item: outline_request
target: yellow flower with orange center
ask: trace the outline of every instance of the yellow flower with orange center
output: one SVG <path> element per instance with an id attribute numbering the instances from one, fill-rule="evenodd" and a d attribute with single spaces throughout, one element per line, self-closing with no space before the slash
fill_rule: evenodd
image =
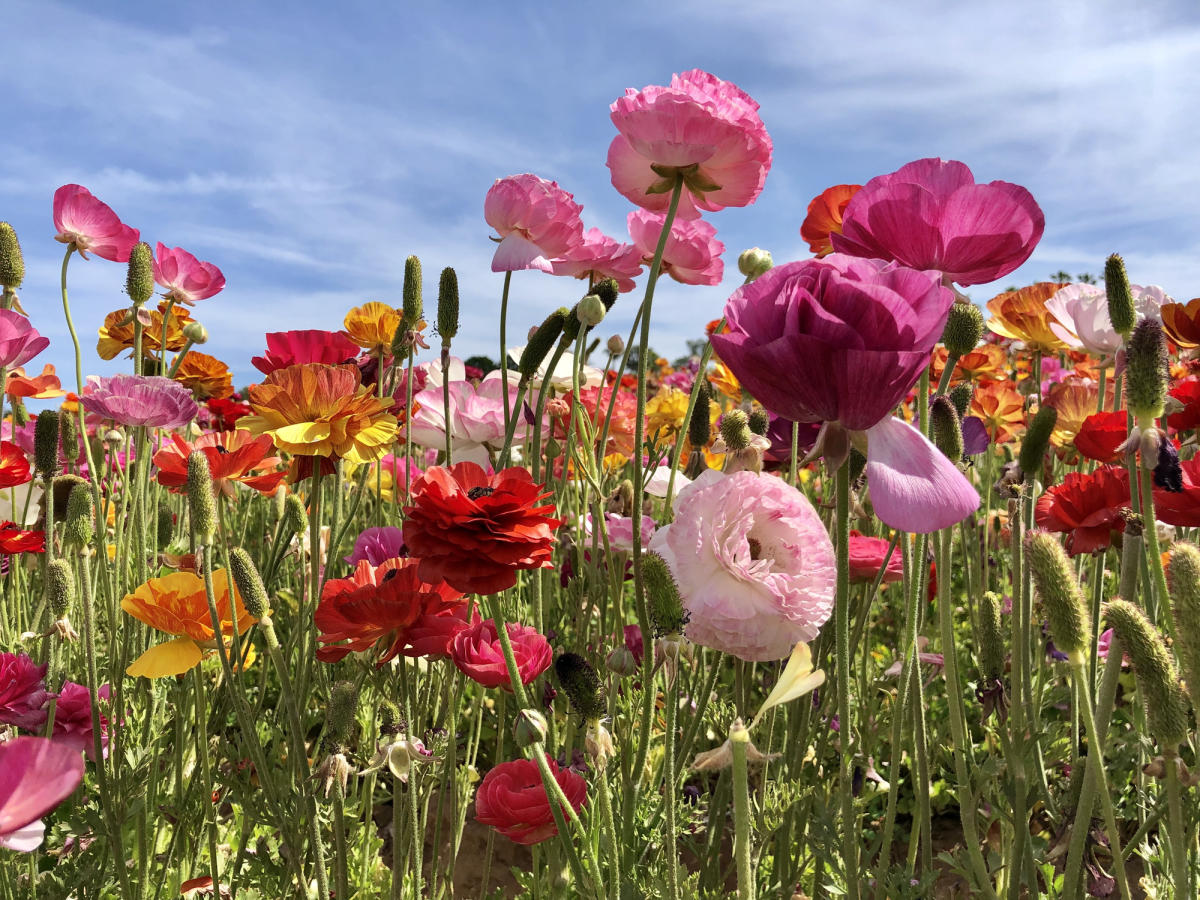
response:
<path id="1" fill-rule="evenodd" d="M 182 674 L 200 663 L 206 650 L 216 649 L 217 643 L 203 580 L 194 573 L 182 571 L 149 580 L 123 599 L 120 605 L 126 613 L 157 630 L 177 637 L 173 640 L 151 647 L 127 668 L 126 673 L 132 677 L 157 678 Z M 212 574 L 214 592 L 221 632 L 224 637 L 232 637 L 235 614 L 238 632 L 243 634 L 256 620 L 246 611 L 239 593 L 228 577 L 225 569 L 219 569 Z"/>
<path id="2" fill-rule="evenodd" d="M 237 425 L 256 434 L 269 433 L 280 450 L 298 456 L 340 457 L 355 463 L 371 462 L 380 459 L 387 451 L 396 436 L 398 420 L 387 412 L 391 398 L 381 400 L 373 396 L 370 388 L 362 385 L 359 369 L 354 365 L 335 366 L 316 364 L 301 364 L 275 370 L 260 384 L 248 389 L 248 401 L 255 414 L 239 418 Z"/>
<path id="3" fill-rule="evenodd" d="M 1051 444 L 1057 448 L 1061 448 L 1073 443 L 1074 438 L 1088 416 L 1096 413 L 1099 400 L 1099 382 L 1078 378 L 1070 378 L 1050 387 L 1045 402 L 1057 410 L 1057 418 L 1055 427 L 1051 435 Z M 1106 392 L 1110 402 L 1113 394 L 1110 382 Z"/>
<path id="4" fill-rule="evenodd" d="M 999 380 L 1006 377 L 1007 354 L 1002 346 L 984 343 L 959 358 L 951 378 L 951 383 L 956 384 L 968 380 L 973 381 L 983 379 Z M 933 352 L 930 373 L 931 380 L 935 385 L 939 383 L 948 358 L 948 350 L 943 346 L 938 345 Z"/>
<path id="5" fill-rule="evenodd" d="M 1010 381 L 992 381 L 979 384 L 974 393 L 968 414 L 976 416 L 982 420 L 993 442 L 1000 443 L 1009 441 L 1025 431 L 1024 399 Z"/>
<path id="6" fill-rule="evenodd" d="M 133 350 L 135 341 L 134 324 L 128 307 L 108 313 L 98 333 L 97 353 L 102 359 L 109 360 L 113 359 L 124 350 Z M 163 327 L 163 314 L 167 304 L 160 303 L 158 309 L 141 309 L 143 320 L 142 351 L 144 356 L 154 356 L 161 350 Z M 167 318 L 167 350 L 172 351 L 181 350 L 187 342 L 181 329 L 192 320 L 187 310 L 173 305 Z"/>
<path id="7" fill-rule="evenodd" d="M 1052 353 L 1067 349 L 1065 344 L 1050 330 L 1050 322 L 1058 322 L 1046 307 L 1046 301 L 1063 286 L 1059 283 L 1041 282 L 1017 290 L 999 294 L 987 303 L 987 309 L 993 314 L 986 324 L 991 331 L 1004 337 L 1023 342 L 1030 351 Z"/>
<path id="8" fill-rule="evenodd" d="M 55 372 L 55 365 L 46 363 L 40 376 L 27 376 L 24 367 L 17 367 L 10 371 L 7 379 L 6 392 L 10 398 L 48 399 L 66 396 L 61 387 L 61 383 Z"/>
<path id="9" fill-rule="evenodd" d="M 677 434 L 687 412 L 690 397 L 688 393 L 673 387 L 663 387 L 646 403 L 647 425 L 647 433 L 653 437 L 657 432 L 660 440 L 670 440 Z"/>
<path id="10" fill-rule="evenodd" d="M 172 379 L 192 390 L 194 398 L 201 401 L 212 398 L 226 398 L 233 394 L 232 373 L 224 362 L 209 355 L 191 349 L 184 357 Z"/>
<path id="11" fill-rule="evenodd" d="M 352 341 L 368 350 L 381 354 L 390 346 L 401 321 L 402 315 L 401 311 L 379 301 L 371 301 L 361 306 L 351 309 L 344 319 L 345 332 Z"/>

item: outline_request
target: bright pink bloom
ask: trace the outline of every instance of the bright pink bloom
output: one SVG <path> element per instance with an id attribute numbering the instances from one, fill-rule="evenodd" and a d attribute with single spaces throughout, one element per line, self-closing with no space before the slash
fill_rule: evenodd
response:
<path id="1" fill-rule="evenodd" d="M 0 724 L 7 724 L 30 731 L 36 731 L 45 723 L 47 716 L 46 703 L 56 695 L 46 690 L 44 681 L 48 665 L 38 666 L 27 654 L 0 653 Z"/>
<path id="2" fill-rule="evenodd" d="M 498 179 L 488 191 L 484 203 L 485 220 L 499 233 L 500 241 L 492 261 L 492 271 L 497 272 L 530 269 L 552 272 L 552 259 L 565 256 L 583 241 L 583 228 L 581 218 L 582 206 L 574 202 L 573 196 L 553 182 L 532 174 L 521 174 Z"/>
<path id="3" fill-rule="evenodd" d="M 697 285 L 719 285 L 723 277 L 723 263 L 720 257 L 726 246 L 716 238 L 716 228 L 703 220 L 677 220 L 672 224 L 661 262 L 661 271 L 681 283 Z M 628 227 L 631 236 L 646 263 L 653 260 L 666 216 L 643 210 L 634 210 L 628 214 Z"/>
<path id="4" fill-rule="evenodd" d="M 360 560 L 367 560 L 371 566 L 379 566 L 388 559 L 399 558 L 407 555 L 403 540 L 403 534 L 400 528 L 392 526 L 369 527 L 361 532 L 356 540 L 351 554 L 343 559 L 348 564 L 355 567 Z"/>
<path id="5" fill-rule="evenodd" d="M 153 266 L 154 278 L 157 284 L 166 289 L 166 297 L 186 306 L 191 306 L 197 301 L 209 298 L 220 292 L 225 287 L 225 277 L 214 264 L 198 260 L 190 253 L 180 248 L 169 248 L 158 241 Z"/>
<path id="6" fill-rule="evenodd" d="M 450 644 L 451 657 L 456 667 L 471 679 L 486 687 L 499 687 L 511 693 L 512 686 L 494 620 L 488 619 L 474 624 L 457 633 Z M 511 622 L 506 626 L 523 685 L 530 684 L 551 665 L 553 653 L 548 641 L 534 628 Z"/>
<path id="7" fill-rule="evenodd" d="M 889 556 L 890 539 L 865 536 L 852 529 L 849 540 L 850 583 L 872 583 L 886 564 L 886 570 L 882 580 L 883 584 L 899 581 L 903 576 L 903 562 L 899 546 L 893 548 Z"/>
<path id="8" fill-rule="evenodd" d="M 268 375 L 277 370 L 294 365 L 311 363 L 337 365 L 352 361 L 357 357 L 360 347 L 342 333 L 322 330 L 296 330 L 266 334 L 267 350 L 264 356 L 251 358 L 251 363 L 260 371 Z"/>
<path id="9" fill-rule="evenodd" d="M 475 801 L 475 818 L 479 823 L 492 826 L 500 833 L 518 844 L 533 845 L 555 836 L 558 832 L 551 806 L 536 761 L 521 758 L 497 765 L 487 772 L 478 788 Z M 568 768 L 560 769 L 556 761 L 547 754 L 546 759 L 552 774 L 573 809 L 577 812 L 587 804 L 587 785 L 583 777 Z"/>
<path id="10" fill-rule="evenodd" d="M 189 423 L 199 413 L 199 407 L 193 398 L 190 390 L 172 379 L 160 376 L 143 376 L 119 374 L 107 377 L 88 376 L 88 385 L 80 401 L 87 412 L 126 426 L 143 426 L 159 428 L 177 428 Z"/>
<path id="11" fill-rule="evenodd" d="M 596 227 L 583 232 L 582 242 L 564 256 L 551 261 L 553 274 L 572 276 L 579 279 L 590 278 L 596 283 L 606 278 L 616 279 L 619 292 L 633 291 L 635 285 L 633 279 L 642 273 L 642 254 L 636 246 L 622 243 L 604 234 Z"/>
<path id="12" fill-rule="evenodd" d="M 45 830 L 40 819 L 73 793 L 82 780 L 84 768 L 81 755 L 72 748 L 41 737 L 19 737 L 0 744 L 0 846 L 28 853 L 41 844 Z"/>
<path id="13" fill-rule="evenodd" d="M 32 326 L 27 318 L 14 310 L 0 309 L 0 366 L 9 368 L 23 365 L 36 356 L 49 345 L 50 340 L 42 335 Z"/>
<path id="14" fill-rule="evenodd" d="M 977 185 L 969 168 L 960 162 L 930 158 L 911 162 L 892 174 L 874 177 L 852 198 L 844 211 L 842 233 L 831 235 L 834 251 L 861 257 L 892 260 L 919 270 L 936 270 L 963 286 L 992 282 L 1015 270 L 1028 259 L 1044 232 L 1044 215 L 1030 193 L 1024 187 L 1000 181 Z"/>
<path id="15" fill-rule="evenodd" d="M 78 751 L 83 751 L 91 761 L 95 762 L 95 751 L 90 694 L 86 686 L 65 680 L 56 700 L 53 740 L 67 745 Z M 101 746 L 105 759 L 108 754 L 108 718 L 101 713 Z M 105 684 L 98 689 L 98 697 L 107 702 L 111 695 L 110 685 Z"/>
<path id="16" fill-rule="evenodd" d="M 70 184 L 60 187 L 55 193 L 53 203 L 53 220 L 58 233 L 55 239 L 66 244 L 74 244 L 82 257 L 86 258 L 89 251 L 105 259 L 116 262 L 128 262 L 132 248 L 139 240 L 139 231 L 122 223 L 115 212 L 80 185 Z"/>
<path id="17" fill-rule="evenodd" d="M 702 210 L 715 211 L 731 206 L 744 207 L 754 202 L 762 188 L 772 160 L 772 142 L 758 113 L 759 105 L 738 87 L 699 69 L 673 76 L 670 86 L 649 86 L 640 91 L 630 89 L 611 105 L 611 118 L 620 133 L 610 145 L 607 162 L 614 187 L 633 203 L 647 210 L 666 212 L 676 172 L 686 177 L 678 209 L 679 218 L 698 219 Z"/>

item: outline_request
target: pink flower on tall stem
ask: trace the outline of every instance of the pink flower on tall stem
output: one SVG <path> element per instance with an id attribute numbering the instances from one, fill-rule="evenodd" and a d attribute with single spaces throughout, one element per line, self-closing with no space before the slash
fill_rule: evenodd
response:
<path id="1" fill-rule="evenodd" d="M 90 692 L 85 685 L 65 680 L 56 700 L 53 740 L 84 752 L 91 761 L 95 762 L 95 747 Z M 101 713 L 101 746 L 104 757 L 108 757 L 108 719 Z M 105 684 L 97 692 L 100 700 L 109 701 L 111 694 L 110 686 Z"/>
<path id="2" fill-rule="evenodd" d="M 424 447 L 444 448 L 447 426 L 451 432 L 455 462 L 470 461 L 486 468 L 491 464 L 490 453 L 501 449 L 505 436 L 502 373 L 495 369 L 476 386 L 467 381 L 452 381 L 450 385 L 450 418 L 447 424 L 442 386 L 428 387 L 414 395 L 414 404 L 417 408 L 408 425 L 413 442 Z M 517 421 L 514 440 L 519 443 L 532 431 L 521 417 Z M 517 396 L 515 371 L 510 377 L 508 389 L 510 406 Z"/>
<path id="3" fill-rule="evenodd" d="M 250 362 L 260 371 L 267 375 L 277 370 L 295 365 L 313 363 L 329 365 L 336 365 L 352 361 L 357 357 L 360 347 L 342 333 L 315 329 L 266 333 L 267 350 L 263 356 L 253 357 Z"/>
<path id="4" fill-rule="evenodd" d="M 44 827 L 40 819 L 73 793 L 82 780 L 84 768 L 81 755 L 74 748 L 40 737 L 19 737 L 0 744 L 0 846 L 23 852 L 33 851 L 43 842 Z"/>
<path id="5" fill-rule="evenodd" d="M 606 235 L 595 227 L 583 232 L 582 242 L 563 256 L 551 261 L 553 274 L 571 276 L 581 279 L 591 278 L 594 284 L 608 277 L 616 280 L 620 292 L 632 291 L 635 285 L 633 279 L 642 273 L 642 253 L 635 245 L 622 243 Z"/>
<path id="6" fill-rule="evenodd" d="M 556 257 L 563 257 L 580 244 L 583 238 L 582 206 L 575 202 L 573 196 L 553 182 L 532 174 L 521 174 L 498 179 L 488 191 L 484 203 L 485 220 L 499 233 L 500 241 L 493 258 L 491 268 L 493 272 L 535 269 L 548 273 L 553 271 L 551 260 Z"/>
<path id="7" fill-rule="evenodd" d="M 0 308 L 0 366 L 8 368 L 22 366 L 49 346 L 50 340 L 39 333 L 25 316 L 13 310 Z"/>
<path id="8" fill-rule="evenodd" d="M 458 632 L 449 645 L 452 660 L 457 668 L 470 678 L 485 687 L 499 687 L 512 694 L 513 689 L 494 620 L 488 619 L 474 624 Z M 551 665 L 553 653 L 548 641 L 536 629 L 518 623 L 507 623 L 506 627 L 523 685 L 530 684 Z"/>
<path id="9" fill-rule="evenodd" d="M 684 177 L 684 187 L 677 213 L 683 219 L 697 219 L 703 210 L 716 211 L 729 206 L 741 207 L 753 203 L 762 189 L 772 161 L 772 142 L 758 113 L 759 105 L 737 86 L 698 69 L 673 76 L 670 86 L 648 86 L 640 91 L 629 89 L 611 105 L 611 118 L 619 133 L 610 146 L 607 161 L 614 187 L 634 204 L 651 211 L 666 212 L 676 177 Z"/>
<path id="10" fill-rule="evenodd" d="M 723 263 L 720 257 L 726 246 L 716 238 L 716 228 L 704 220 L 682 220 L 677 218 L 672 224 L 662 257 L 660 272 L 667 274 L 678 282 L 696 285 L 719 285 L 723 277 Z M 628 214 L 628 229 L 635 245 L 647 262 L 653 260 L 666 215 L 635 209 Z"/>
<path id="11" fill-rule="evenodd" d="M 36 731 L 44 724 L 48 715 L 45 704 L 56 696 L 47 690 L 44 681 L 48 665 L 38 666 L 27 654 L 0 653 L 0 724 L 12 725 L 30 731 Z"/>
<path id="12" fill-rule="evenodd" d="M 160 376 L 143 376 L 119 374 L 108 377 L 89 376 L 87 389 L 80 401 L 87 412 L 126 426 L 143 426 L 170 429 L 180 427 L 194 419 L 199 410 L 190 390 L 171 379 Z"/>
<path id="13" fill-rule="evenodd" d="M 182 248 L 169 248 L 158 241 L 153 265 L 154 281 L 166 290 L 166 297 L 186 306 L 191 306 L 197 301 L 209 298 L 220 292 L 225 287 L 225 279 L 219 268 L 208 262 L 201 261 Z"/>
<path id="14" fill-rule="evenodd" d="M 1000 181 L 977 185 L 969 168 L 961 162 L 930 158 L 911 162 L 895 172 L 871 179 L 850 201 L 844 211 L 841 233 L 830 234 L 834 251 L 855 256 L 895 261 L 915 269 L 938 271 L 963 286 L 992 282 L 1015 270 L 1028 259 L 1043 234 L 1044 214 L 1030 193 L 1022 186 Z"/>
<path id="15" fill-rule="evenodd" d="M 86 260 L 89 251 L 113 262 L 128 262 L 132 248 L 138 242 L 140 235 L 138 230 L 124 224 L 113 210 L 80 185 L 69 184 L 61 187 L 55 192 L 53 203 L 53 221 L 58 232 L 54 238 L 61 243 L 73 245 Z"/>

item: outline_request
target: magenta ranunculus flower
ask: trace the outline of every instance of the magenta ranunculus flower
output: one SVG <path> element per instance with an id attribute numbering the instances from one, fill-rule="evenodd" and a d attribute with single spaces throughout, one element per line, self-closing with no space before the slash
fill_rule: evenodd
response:
<path id="1" fill-rule="evenodd" d="M 329 365 L 338 365 L 355 359 L 361 348 L 342 333 L 316 329 L 266 333 L 267 349 L 264 356 L 251 358 L 251 363 L 260 371 L 268 375 L 277 369 L 286 368 L 293 365 L 313 363 Z"/>
<path id="2" fill-rule="evenodd" d="M 10 368 L 23 365 L 44 350 L 51 341 L 39 333 L 31 324 L 28 318 L 13 310 L 0 308 L 0 366 Z"/>
<path id="3" fill-rule="evenodd" d="M 87 258 L 87 253 L 92 252 L 104 259 L 116 262 L 128 262 L 132 248 L 139 240 L 139 230 L 123 224 L 113 210 L 80 185 L 69 184 L 61 187 L 55 192 L 53 203 L 53 221 L 58 232 L 54 238 L 59 242 L 74 245 L 82 257 Z"/>
<path id="4" fill-rule="evenodd" d="M 954 296 L 935 273 L 835 254 L 823 258 L 780 265 L 734 293 L 724 308 L 730 332 L 710 337 L 716 352 L 748 391 L 772 412 L 796 422 L 825 422 L 819 439 L 832 462 L 849 451 L 849 439 L 866 445 L 868 481 L 875 510 L 883 522 L 899 530 L 927 533 L 956 523 L 978 507 L 979 496 L 968 480 L 917 429 L 890 415 L 918 378 L 942 332 Z"/>
<path id="5" fill-rule="evenodd" d="M 919 270 L 936 270 L 963 286 L 992 282 L 1015 270 L 1028 259 L 1044 231 L 1044 214 L 1030 193 L 1022 186 L 1000 181 L 977 185 L 969 168 L 961 162 L 929 158 L 911 162 L 891 174 L 874 177 L 856 193 L 844 210 L 842 232 L 831 234 L 834 251 L 860 257 L 892 260 Z"/>
<path id="6" fill-rule="evenodd" d="M 649 549 L 664 558 L 678 583 L 684 607 L 691 614 L 684 634 L 695 642 L 747 660 L 762 661 L 787 657 L 798 641 L 811 641 L 832 613 L 835 592 L 836 562 L 833 546 L 816 510 L 801 492 L 775 476 L 742 471 L 729 475 L 709 469 L 680 491 L 674 502 L 674 520 L 654 533 Z"/>
<path id="7" fill-rule="evenodd" d="M 407 556 L 407 551 L 404 544 L 402 529 L 392 526 L 368 527 L 360 533 L 349 556 L 344 557 L 344 561 L 354 567 L 359 561 L 365 559 L 373 566 L 378 566 L 387 560 Z"/>
<path id="8" fill-rule="evenodd" d="M 85 685 L 66 680 L 60 689 L 55 706 L 55 716 L 52 739 L 85 753 L 90 760 L 95 762 L 95 751 L 90 693 Z M 101 713 L 101 746 L 105 759 L 108 754 L 108 719 Z M 105 684 L 98 689 L 98 697 L 106 701 L 110 699 L 111 693 L 110 685 Z"/>
<path id="9" fill-rule="evenodd" d="M 519 174 L 497 180 L 486 194 L 484 206 L 485 220 L 499 233 L 500 241 L 492 261 L 492 272 L 535 269 L 552 273 L 552 259 L 565 256 L 583 241 L 582 206 L 575 202 L 573 196 L 553 182 L 532 174 Z"/>
<path id="10" fill-rule="evenodd" d="M 604 234 L 596 227 L 583 232 L 582 242 L 563 256 L 551 261 L 553 274 L 572 276 L 580 279 L 591 278 L 594 283 L 607 278 L 616 279 L 620 293 L 634 290 L 634 278 L 642 273 L 642 254 L 636 246 L 622 243 Z"/>
<path id="11" fill-rule="evenodd" d="M 42 737 L 20 737 L 0 743 L 0 847 L 23 852 L 33 851 L 43 842 L 44 827 L 40 819 L 73 793 L 82 780 L 84 769 L 82 758 L 78 752 L 70 747 Z"/>
<path id="12" fill-rule="evenodd" d="M 649 86 L 640 91 L 630 89 L 611 105 L 611 118 L 620 133 L 610 145 L 607 162 L 614 187 L 630 201 L 646 210 L 666 212 L 675 177 L 682 174 L 685 180 L 677 215 L 685 219 L 699 218 L 701 210 L 716 211 L 729 206 L 747 206 L 755 201 L 762 189 L 772 161 L 772 142 L 758 113 L 759 105 L 738 87 L 699 69 L 673 76 L 670 86 Z"/>
<path id="13" fill-rule="evenodd" d="M 30 731 L 37 731 L 45 722 L 48 714 L 46 708 L 47 702 L 56 695 L 46 690 L 44 680 L 48 665 L 38 666 L 27 654 L 0 653 L 0 724 L 6 724 Z"/>
<path id="14" fill-rule="evenodd" d="M 87 412 L 126 426 L 141 426 L 165 428 L 176 428 L 186 424 L 196 417 L 199 409 L 190 390 L 172 379 L 160 376 L 142 376 L 119 374 L 107 377 L 90 376 L 81 402 Z"/>
<path id="15" fill-rule="evenodd" d="M 153 271 L 155 282 L 166 290 L 166 297 L 186 306 L 191 306 L 197 301 L 209 298 L 220 292 L 225 287 L 225 279 L 219 268 L 210 263 L 198 260 L 192 254 L 181 248 L 169 248 L 158 241 L 153 262 Z"/>
<path id="16" fill-rule="evenodd" d="M 681 283 L 697 285 L 716 285 L 721 283 L 723 276 L 723 263 L 720 257 L 726 246 L 716 238 L 716 228 L 704 220 L 677 220 L 673 222 L 664 250 L 660 270 Z M 635 209 L 628 214 L 628 228 L 634 243 L 646 261 L 653 260 L 666 215 Z"/>
<path id="17" fill-rule="evenodd" d="M 455 666 L 471 679 L 486 687 L 499 687 L 511 693 L 512 686 L 494 619 L 479 621 L 455 634 L 450 644 L 450 653 Z M 532 627 L 510 622 L 506 626 L 523 685 L 529 685 L 551 665 L 553 653 L 547 639 Z"/>

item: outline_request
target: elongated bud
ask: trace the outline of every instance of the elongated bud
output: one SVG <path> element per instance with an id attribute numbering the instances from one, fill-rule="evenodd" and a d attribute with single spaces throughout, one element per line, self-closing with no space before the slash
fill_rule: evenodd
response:
<path id="1" fill-rule="evenodd" d="M 1188 730 L 1188 703 L 1173 662 L 1161 635 L 1137 606 L 1125 600 L 1115 599 L 1105 606 L 1105 618 L 1121 641 L 1132 662 L 1138 684 L 1145 701 L 1148 728 L 1161 749 L 1173 751 L 1186 739 Z"/>
<path id="2" fill-rule="evenodd" d="M 750 414 L 748 418 L 748 425 L 752 433 L 759 436 L 765 436 L 769 428 L 770 422 L 770 418 L 768 413 L 765 409 L 759 408 L 755 408 Z"/>
<path id="3" fill-rule="evenodd" d="M 23 257 L 16 232 L 8 222 L 0 222 L 0 284 L 9 290 L 19 288 L 23 282 L 25 271 Z"/>
<path id="4" fill-rule="evenodd" d="M 307 525 L 306 519 L 307 515 L 303 501 L 295 493 L 287 496 L 284 507 L 283 526 L 286 536 L 294 536 L 303 532 Z"/>
<path id="5" fill-rule="evenodd" d="M 514 738 L 517 746 L 523 749 L 545 741 L 548 731 L 548 725 L 546 719 L 537 709 L 522 709 L 517 712 L 514 724 Z"/>
<path id="6" fill-rule="evenodd" d="M 613 334 L 606 343 L 606 348 L 609 354 L 613 356 L 621 356 L 624 352 L 625 346 L 623 338 L 619 335 Z"/>
<path id="7" fill-rule="evenodd" d="M 127 269 L 126 292 L 135 306 L 142 306 L 152 297 L 154 288 L 153 258 L 150 246 L 145 242 L 139 242 L 131 249 Z"/>
<path id="8" fill-rule="evenodd" d="M 80 455 L 78 419 L 75 414 L 64 411 L 59 415 L 59 427 L 60 443 L 62 454 L 69 460 L 75 460 Z"/>
<path id="9" fill-rule="evenodd" d="M 202 345 L 207 343 L 209 336 L 205 327 L 198 321 L 193 320 L 186 323 L 182 328 L 182 333 L 186 340 L 195 345 Z"/>
<path id="10" fill-rule="evenodd" d="M 930 417 L 933 442 L 946 457 L 956 463 L 962 460 L 964 453 L 964 447 L 959 416 L 952 402 L 944 395 L 939 395 L 930 403 Z"/>
<path id="11" fill-rule="evenodd" d="M 59 473 L 59 413 L 55 410 L 44 410 L 39 414 L 35 424 L 34 455 L 36 472 L 43 478 L 51 478 Z"/>
<path id="12" fill-rule="evenodd" d="M 1175 543 L 1170 552 L 1167 573 L 1170 592 L 1172 612 L 1175 624 L 1175 650 L 1180 663 L 1193 708 L 1200 714 L 1200 550 L 1191 544 Z"/>
<path id="13" fill-rule="evenodd" d="M 689 617 L 683 607 L 678 585 L 664 558 L 655 553 L 646 553 L 643 558 L 642 567 L 648 606 L 649 617 L 657 636 L 680 634 Z"/>
<path id="14" fill-rule="evenodd" d="M 339 681 L 333 685 L 326 711 L 325 746 L 331 750 L 344 747 L 352 740 L 358 701 L 358 691 L 354 684 L 348 681 Z"/>
<path id="15" fill-rule="evenodd" d="M 749 445 L 753 435 L 750 430 L 747 413 L 740 409 L 732 409 L 723 416 L 719 424 L 721 437 L 728 451 L 734 452 L 746 449 Z"/>
<path id="16" fill-rule="evenodd" d="M 706 379 L 701 378 L 696 403 L 688 424 L 688 435 L 691 446 L 695 449 L 703 448 L 707 445 L 711 436 L 711 422 L 710 415 L 712 399 L 711 398 L 712 390 Z"/>
<path id="17" fill-rule="evenodd" d="M 604 305 L 606 311 L 610 311 L 615 304 L 619 296 L 619 287 L 617 281 L 612 278 L 606 278 L 595 284 L 591 290 L 591 293 L 598 297 Z"/>
<path id="18" fill-rule="evenodd" d="M 773 259 L 770 252 L 757 247 L 743 251 L 740 255 L 738 261 L 738 269 L 748 280 L 753 281 L 770 270 L 773 266 Z"/>
<path id="19" fill-rule="evenodd" d="M 1073 665 L 1083 665 L 1084 653 L 1090 639 L 1090 618 L 1087 611 L 1087 604 L 1068 557 L 1058 540 L 1050 532 L 1032 531 L 1026 537 L 1025 545 L 1028 563 L 1031 569 L 1034 581 L 1050 626 L 1051 635 L 1058 649 L 1067 654 Z"/>
<path id="20" fill-rule="evenodd" d="M 1043 404 L 1032 419 L 1020 448 L 1018 460 L 1020 468 L 1028 478 L 1033 478 L 1041 473 L 1045 456 L 1050 443 L 1050 439 L 1056 425 L 1058 413 L 1057 409 L 1047 404 Z"/>
<path id="21" fill-rule="evenodd" d="M 191 524 L 196 543 L 206 545 L 211 544 L 216 534 L 216 523 L 217 519 L 214 496 L 214 489 L 207 457 L 203 452 L 197 450 L 189 454 L 186 486 Z"/>
<path id="22" fill-rule="evenodd" d="M 1147 318 L 1139 322 L 1127 339 L 1125 381 L 1127 406 L 1140 427 L 1146 427 L 1152 424 L 1152 420 L 1162 415 L 1167 393 L 1167 384 L 1169 376 L 1169 363 L 1165 336 L 1160 323 L 1152 318 Z"/>
<path id="23" fill-rule="evenodd" d="M 980 635 L 979 656 L 980 673 L 986 679 L 1000 679 L 1004 673 L 1006 653 L 1001 624 L 1000 599 L 993 591 L 984 593 L 978 606 Z"/>
<path id="24" fill-rule="evenodd" d="M 950 389 L 948 395 L 958 414 L 960 424 L 967 414 L 973 397 L 974 389 L 973 385 L 969 383 L 963 383 Z"/>
<path id="25" fill-rule="evenodd" d="M 24 427 L 28 422 L 30 417 L 26 406 L 22 397 L 13 397 L 12 412 L 14 424 L 19 428 Z"/>
<path id="26" fill-rule="evenodd" d="M 459 326 L 460 307 L 458 282 L 456 271 L 451 267 L 446 267 L 441 273 L 439 284 L 437 318 L 437 329 L 444 346 L 449 346 L 451 340 L 456 336 Z"/>
<path id="27" fill-rule="evenodd" d="M 269 614 L 269 600 L 266 589 L 257 568 L 249 554 L 244 548 L 236 548 L 230 551 L 229 565 L 232 576 L 245 608 L 252 617 L 258 620 Z"/>
<path id="28" fill-rule="evenodd" d="M 413 254 L 406 258 L 403 286 L 402 314 L 408 328 L 415 328 L 423 317 L 423 298 L 422 271 L 419 258 Z"/>
<path id="29" fill-rule="evenodd" d="M 94 522 L 93 499 L 90 487 L 87 483 L 80 483 L 73 486 L 68 497 L 63 538 L 64 550 L 83 551 L 89 546 L 94 536 Z"/>
<path id="30" fill-rule="evenodd" d="M 1128 338 L 1137 321 L 1136 311 L 1128 278 L 1123 259 L 1119 254 L 1113 254 L 1108 257 L 1105 264 L 1105 284 L 1110 321 L 1115 331 L 1123 337 Z"/>
<path id="31" fill-rule="evenodd" d="M 599 296 L 592 294 L 588 294 L 576 306 L 575 313 L 580 323 L 588 327 L 594 327 L 602 322 L 607 311 Z"/>
<path id="32" fill-rule="evenodd" d="M 942 336 L 942 341 L 951 357 L 956 359 L 969 353 L 978 345 L 984 331 L 984 320 L 980 309 L 973 303 L 956 302 L 952 304 Z"/>
<path id="33" fill-rule="evenodd" d="M 164 503 L 160 503 L 157 508 L 155 533 L 156 541 L 156 547 L 160 552 L 169 546 L 174 536 L 174 514 L 169 506 Z"/>
<path id="34" fill-rule="evenodd" d="M 569 317 L 567 308 L 563 307 L 550 314 L 529 340 L 520 357 L 518 368 L 523 380 L 528 381 L 532 379 L 564 330 L 564 326 Z"/>
<path id="35" fill-rule="evenodd" d="M 586 722 L 604 717 L 607 712 L 607 707 L 604 688 L 596 671 L 581 655 L 573 653 L 566 653 L 557 657 L 554 664 L 555 670 L 561 685 L 569 700 L 572 707 Z"/>
<path id="36" fill-rule="evenodd" d="M 55 619 L 61 620 L 65 618 L 75 599 L 75 580 L 71 569 L 66 560 L 59 558 L 50 562 L 47 567 L 46 576 L 47 596 L 49 605 Z"/>

